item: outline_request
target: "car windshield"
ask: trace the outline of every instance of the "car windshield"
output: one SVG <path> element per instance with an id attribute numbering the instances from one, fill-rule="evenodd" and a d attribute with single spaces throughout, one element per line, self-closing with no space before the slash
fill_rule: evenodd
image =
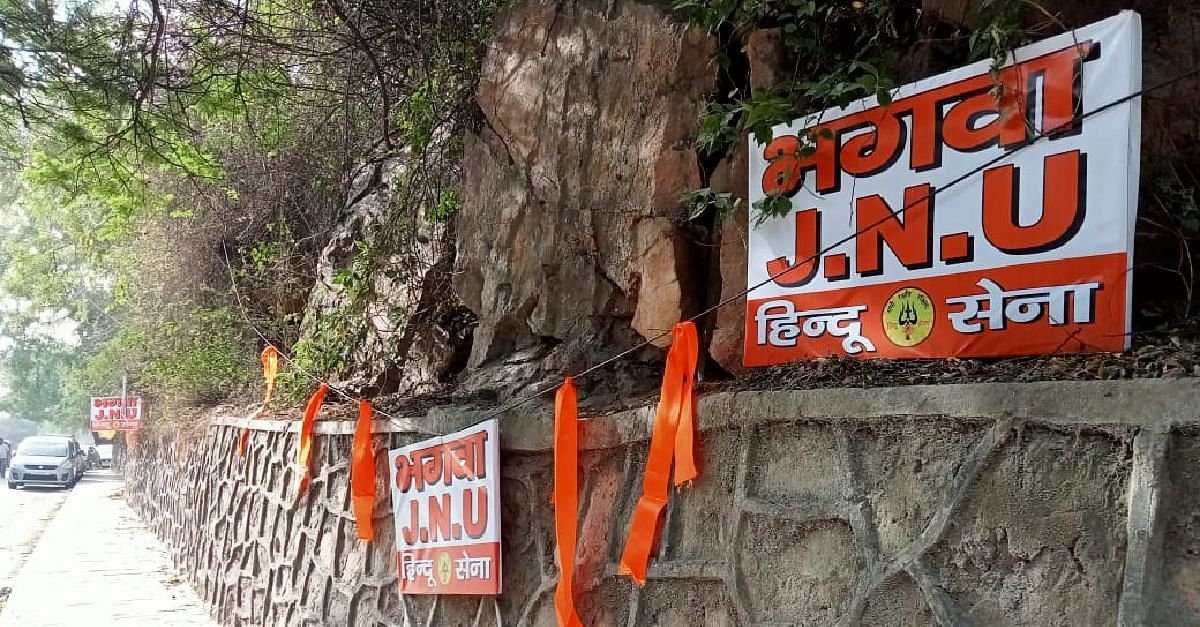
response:
<path id="1" fill-rule="evenodd" d="M 18 448 L 17 454 L 31 456 L 66 457 L 68 448 L 66 443 L 62 442 L 40 441 L 25 441 Z"/>

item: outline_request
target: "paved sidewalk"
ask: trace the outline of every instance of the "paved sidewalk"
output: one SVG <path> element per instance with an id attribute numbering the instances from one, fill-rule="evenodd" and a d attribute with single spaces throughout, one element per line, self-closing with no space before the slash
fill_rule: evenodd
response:
<path id="1" fill-rule="evenodd" d="M 165 549 L 120 496 L 124 485 L 119 476 L 95 470 L 75 487 L 46 529 L 20 571 L 10 581 L 13 590 L 6 606 L 0 613 L 0 627 L 146 625 L 161 627 L 213 625 L 190 586 L 174 575 Z"/>

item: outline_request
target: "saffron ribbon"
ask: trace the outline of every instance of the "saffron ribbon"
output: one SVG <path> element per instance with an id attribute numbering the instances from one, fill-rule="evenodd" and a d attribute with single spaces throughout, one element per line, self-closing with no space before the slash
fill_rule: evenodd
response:
<path id="1" fill-rule="evenodd" d="M 374 541 L 374 534 L 372 517 L 376 494 L 375 469 L 375 458 L 372 443 L 372 427 L 373 409 L 369 402 L 364 399 L 358 399 L 358 416 L 351 453 L 351 487 L 359 540 Z"/>
<path id="2" fill-rule="evenodd" d="M 278 370 L 279 352 L 274 346 L 268 345 L 261 354 L 260 359 L 263 367 L 266 384 L 265 397 L 261 407 L 251 416 L 251 420 L 258 419 L 264 415 L 273 397 Z M 239 445 L 239 456 L 245 456 L 247 450 L 250 433 L 250 429 L 247 427 L 242 429 Z"/>
<path id="3" fill-rule="evenodd" d="M 268 345 L 263 351 L 260 358 L 264 371 L 264 377 L 266 381 L 266 391 L 263 403 L 264 407 L 268 406 L 272 400 L 278 373 L 279 352 L 274 346 Z"/>
<path id="4" fill-rule="evenodd" d="M 297 495 L 302 494 L 306 491 L 310 481 L 311 469 L 311 461 L 313 449 L 313 430 L 316 416 L 321 408 L 328 389 L 328 384 L 323 382 L 310 398 L 307 404 L 300 429 L 300 442 L 298 458 L 299 464 L 302 468 Z"/>
<path id="5" fill-rule="evenodd" d="M 676 324 L 673 330 L 674 341 L 667 358 L 659 405 L 653 428 L 643 481 L 643 491 L 634 511 L 627 540 L 620 562 L 619 574 L 631 576 L 639 586 L 644 585 L 649 558 L 657 537 L 662 510 L 667 505 L 672 462 L 675 468 L 674 482 L 678 487 L 696 478 L 699 474 L 695 459 L 695 417 L 693 387 L 698 357 L 698 338 L 695 326 L 691 321 Z"/>
<path id="6" fill-rule="evenodd" d="M 578 479 L 578 444 L 577 395 L 572 376 L 566 378 L 556 395 L 554 433 L 554 479 L 553 500 L 555 511 L 555 535 L 560 574 L 555 594 L 555 607 L 559 627 L 582 627 L 582 623 L 576 611 L 572 592 L 577 541 Z"/>

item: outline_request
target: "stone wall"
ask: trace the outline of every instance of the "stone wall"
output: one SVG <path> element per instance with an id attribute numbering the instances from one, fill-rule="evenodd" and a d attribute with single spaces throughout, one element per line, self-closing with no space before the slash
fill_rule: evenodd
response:
<path id="1" fill-rule="evenodd" d="M 1200 499 L 1192 488 L 1200 477 L 1200 384 L 1190 381 L 1145 380 L 1122 382 L 917 386 L 882 389 L 711 393 L 700 400 L 702 477 L 675 495 L 666 514 L 660 549 L 642 589 L 614 572 L 638 491 L 653 407 L 585 420 L 581 478 L 578 596 L 581 614 L 588 625 L 907 624 L 1115 624 L 1196 624 L 1200 619 Z M 319 420 L 314 480 L 307 496 L 295 498 L 296 422 L 258 420 L 247 458 L 232 455 L 241 419 L 217 418 L 201 441 L 185 446 L 175 437 L 147 438 L 128 470 L 128 497 L 173 549 L 176 560 L 223 623 L 233 625 L 492 625 L 498 612 L 506 625 L 554 625 L 552 593 L 556 580 L 551 506 L 551 411 L 546 408 L 507 416 L 502 422 L 504 593 L 499 599 L 399 597 L 382 460 L 375 523 L 381 537 L 371 545 L 357 540 L 347 491 L 351 422 Z M 417 420 L 379 421 L 376 442 L 380 459 L 385 449 L 458 428 L 478 417 L 443 407 Z"/>

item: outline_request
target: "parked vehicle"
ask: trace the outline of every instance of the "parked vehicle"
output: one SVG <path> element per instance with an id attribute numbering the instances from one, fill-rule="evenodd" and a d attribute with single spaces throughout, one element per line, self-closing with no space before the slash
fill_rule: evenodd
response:
<path id="1" fill-rule="evenodd" d="M 9 470 L 7 484 L 10 489 L 15 489 L 25 485 L 41 485 L 73 488 L 83 474 L 82 463 L 86 456 L 77 441 L 72 436 L 44 435 L 28 437 L 22 441 L 15 452 Z"/>
<path id="2" fill-rule="evenodd" d="M 102 444 L 95 446 L 99 456 L 99 468 L 111 468 L 113 460 L 113 445 L 109 444 Z"/>

